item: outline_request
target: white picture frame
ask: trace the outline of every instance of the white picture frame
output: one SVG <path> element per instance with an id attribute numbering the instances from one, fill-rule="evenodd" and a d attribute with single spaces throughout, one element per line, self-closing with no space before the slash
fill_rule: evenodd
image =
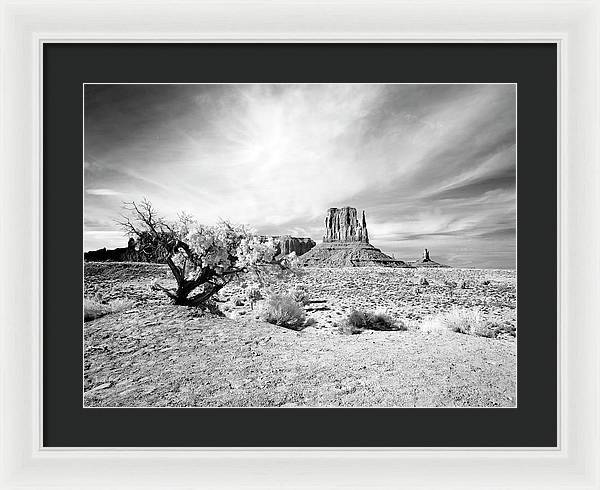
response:
<path id="1" fill-rule="evenodd" d="M 27 2 L 2 0 L 1 76 L 0 257 L 4 258 L 0 286 L 1 377 L 0 408 L 0 488 L 9 488 L 303 488 L 523 488 L 600 489 L 600 164 L 599 160 L 600 110 L 600 4 L 596 1 L 523 1 L 435 0 L 424 2 L 353 1 L 331 0 L 322 3 L 294 1 L 230 1 L 168 2 L 124 0 L 103 2 L 58 0 Z M 558 325 L 558 342 L 559 444 L 557 448 L 400 448 L 396 449 L 338 448 L 198 448 L 43 448 L 41 439 L 42 256 L 41 52 L 45 42 L 96 42 L 549 42 L 558 44 L 558 189 Z"/>

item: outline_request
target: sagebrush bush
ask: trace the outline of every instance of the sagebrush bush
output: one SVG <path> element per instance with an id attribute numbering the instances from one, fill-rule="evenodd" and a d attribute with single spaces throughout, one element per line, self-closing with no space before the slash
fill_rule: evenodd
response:
<path id="1" fill-rule="evenodd" d="M 341 334 L 346 335 L 350 335 L 359 334 L 363 332 L 363 329 L 357 327 L 345 320 L 340 323 L 338 327 L 338 332 Z"/>
<path id="2" fill-rule="evenodd" d="M 298 303 L 291 295 L 271 295 L 266 301 L 261 311 L 261 317 L 269 323 L 293 329 L 299 329 L 304 326 L 306 319 L 306 314 L 303 306 Z"/>
<path id="3" fill-rule="evenodd" d="M 450 311 L 441 314 L 427 321 L 422 327 L 423 330 L 431 331 L 434 330 L 446 330 L 463 334 L 487 337 L 495 337 L 495 331 L 491 324 L 487 321 L 479 308 L 469 309 L 462 309 L 454 306 Z"/>
<path id="4" fill-rule="evenodd" d="M 295 287 L 290 290 L 288 294 L 293 297 L 295 301 L 303 305 L 306 305 L 310 303 L 307 291 L 302 287 Z"/>
<path id="5" fill-rule="evenodd" d="M 122 311 L 133 306 L 133 302 L 126 299 L 117 299 L 107 303 L 103 303 L 94 298 L 85 297 L 84 300 L 84 322 L 91 321 L 108 314 L 115 313 Z"/>
<path id="6" fill-rule="evenodd" d="M 379 313 L 365 312 L 357 310 L 353 310 L 346 320 L 349 329 L 359 330 L 363 330 L 367 329 L 384 331 L 391 330 L 406 330 L 404 323 L 396 321 L 393 317 L 385 313 Z"/>
<path id="7" fill-rule="evenodd" d="M 251 309 L 254 309 L 254 304 L 255 302 L 263 299 L 263 296 L 258 286 L 256 285 L 248 285 L 244 290 L 244 294 L 249 303 L 250 303 Z"/>

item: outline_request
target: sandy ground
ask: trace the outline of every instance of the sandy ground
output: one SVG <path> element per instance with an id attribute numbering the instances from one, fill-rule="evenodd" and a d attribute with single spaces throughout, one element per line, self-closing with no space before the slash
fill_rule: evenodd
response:
<path id="1" fill-rule="evenodd" d="M 315 324 L 297 332 L 260 321 L 235 286 L 223 292 L 221 306 L 229 318 L 203 314 L 195 309 L 172 306 L 164 295 L 149 288 L 156 277 L 167 286 L 171 281 L 167 267 L 152 264 L 88 263 L 85 269 L 85 289 L 88 296 L 99 290 L 107 300 L 127 298 L 133 302 L 129 308 L 84 324 L 84 406 L 130 406 L 161 407 L 165 406 L 344 407 L 475 407 L 516 406 L 516 343 L 513 337 L 494 339 L 451 333 L 426 333 L 418 327 L 431 316 L 457 305 L 468 308 L 479 307 L 488 318 L 514 328 L 516 320 L 515 272 L 511 271 L 444 269 L 396 269 L 374 268 L 309 269 L 293 283 L 275 288 L 284 290 L 292 286 L 304 286 L 313 302 L 306 307 Z M 353 309 L 386 311 L 407 325 L 408 331 L 365 332 L 359 335 L 341 335 L 335 325 Z M 421 277 L 427 278 L 428 285 L 419 285 Z"/>

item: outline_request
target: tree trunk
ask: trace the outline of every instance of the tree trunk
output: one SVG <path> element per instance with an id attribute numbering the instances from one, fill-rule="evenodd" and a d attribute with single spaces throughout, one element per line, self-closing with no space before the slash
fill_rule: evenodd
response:
<path id="1" fill-rule="evenodd" d="M 200 306 L 204 304 L 224 286 L 218 285 L 209 286 L 207 290 L 192 297 L 187 299 L 185 303 L 189 306 Z"/>
<path id="2" fill-rule="evenodd" d="M 175 295 L 176 296 L 175 301 L 175 305 L 188 305 L 188 297 L 191 292 L 199 285 L 195 281 L 191 281 L 183 279 L 180 281 L 178 281 L 178 286 Z"/>

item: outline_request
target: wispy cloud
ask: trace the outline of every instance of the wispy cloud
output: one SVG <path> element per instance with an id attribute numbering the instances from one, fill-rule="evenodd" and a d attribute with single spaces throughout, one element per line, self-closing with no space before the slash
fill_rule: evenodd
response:
<path id="1" fill-rule="evenodd" d="M 120 193 L 111 189 L 101 188 L 97 188 L 99 189 L 86 189 L 86 193 L 91 195 L 104 196 L 110 196 L 119 195 Z"/>
<path id="2" fill-rule="evenodd" d="M 421 247 L 437 250 L 459 265 L 514 267 L 515 193 L 515 88 L 511 85 L 342 85 L 87 85 L 85 97 L 85 160 L 86 214 L 97 219 L 119 216 L 121 201 L 148 197 L 169 217 L 184 209 L 209 224 L 221 217 L 254 225 L 261 233 L 305 235 L 321 240 L 324 213 L 328 207 L 350 205 L 366 210 L 372 243 L 398 255 L 418 256 Z M 87 241 L 85 246 L 114 246 L 122 242 L 100 243 L 101 235 Z"/>

